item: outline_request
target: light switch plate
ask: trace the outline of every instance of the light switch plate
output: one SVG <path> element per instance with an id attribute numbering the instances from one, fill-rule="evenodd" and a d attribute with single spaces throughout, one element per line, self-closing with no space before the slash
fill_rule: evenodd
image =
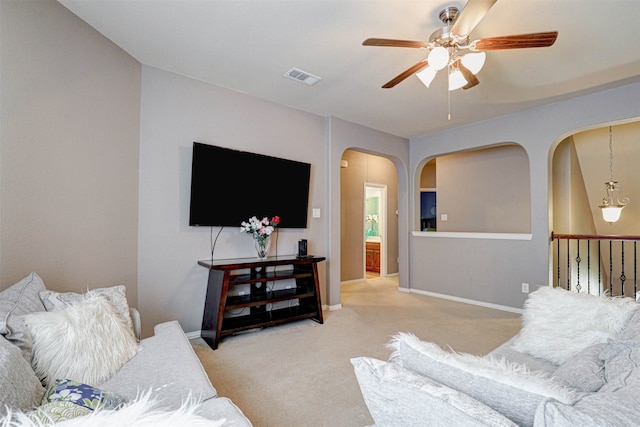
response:
<path id="1" fill-rule="evenodd" d="M 319 208 L 313 208 L 312 211 L 312 217 L 315 218 L 320 218 L 321 214 L 321 212 Z"/>

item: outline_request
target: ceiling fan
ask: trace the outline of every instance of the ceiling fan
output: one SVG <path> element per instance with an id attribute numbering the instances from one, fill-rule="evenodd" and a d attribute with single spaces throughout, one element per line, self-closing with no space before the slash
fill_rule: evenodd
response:
<path id="1" fill-rule="evenodd" d="M 398 75 L 381 87 L 386 89 L 392 88 L 414 74 L 428 87 L 435 77 L 438 71 L 447 68 L 449 79 L 449 91 L 460 88 L 468 89 L 477 85 L 479 81 L 476 75 L 483 67 L 486 55 L 484 51 L 544 47 L 553 45 L 558 35 L 557 31 L 535 33 L 486 38 L 470 41 L 469 35 L 476 26 L 480 22 L 497 0 L 469 0 L 462 11 L 453 6 L 446 7 L 439 14 L 439 18 L 445 26 L 431 34 L 428 41 L 419 41 L 370 38 L 361 43 L 365 46 L 420 48 L 429 50 L 427 58 L 420 61 Z"/>

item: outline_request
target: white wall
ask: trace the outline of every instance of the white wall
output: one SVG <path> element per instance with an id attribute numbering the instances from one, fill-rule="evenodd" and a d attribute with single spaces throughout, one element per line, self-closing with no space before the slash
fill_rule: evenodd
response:
<path id="1" fill-rule="evenodd" d="M 60 291 L 85 291 L 89 288 L 125 284 L 130 305 L 137 304 L 137 281 L 138 153 L 141 64 L 55 1 L 4 1 L 0 3 L 1 110 L 0 131 L 0 290 L 34 271 L 40 274 L 48 288 Z"/>
<path id="2" fill-rule="evenodd" d="M 192 147 L 194 141 L 311 163 L 310 207 L 321 209 L 321 219 L 308 218 L 308 229 L 279 229 L 277 244 L 278 254 L 296 254 L 298 238 L 308 239 L 310 253 L 326 256 L 324 215 L 328 213 L 325 207 L 325 135 L 324 118 L 143 65 L 141 110 L 139 230 L 139 296 L 144 332 L 148 334 L 152 326 L 161 321 L 178 319 L 186 332 L 200 331 L 208 271 L 197 265 L 197 261 L 210 258 L 210 227 L 192 227 L 188 226 Z M 224 228 L 217 242 L 213 258 L 220 259 L 256 256 L 251 235 L 239 232 L 239 223 L 237 228 Z M 246 197 L 251 197 L 251 191 L 269 191 L 268 173 L 264 183 L 256 183 L 256 188 L 247 189 Z M 325 263 L 320 263 L 321 287 L 324 288 Z M 229 179 L 243 172 L 239 170 L 229 172 Z M 224 200 L 220 200 L 220 209 L 224 209 Z M 272 254 L 276 248 L 272 242 Z"/>
<path id="3" fill-rule="evenodd" d="M 428 136 L 413 139 L 410 144 L 412 194 L 417 194 L 415 175 L 421 173 L 417 168 L 428 158 L 448 153 L 493 145 L 507 141 L 517 143 L 525 149 L 529 158 L 531 189 L 531 241 L 484 240 L 482 245 L 470 239 L 433 239 L 417 236 L 411 238 L 411 271 L 410 281 L 412 289 L 442 293 L 452 296 L 512 307 L 521 307 L 526 297 L 521 291 L 521 282 L 528 282 L 533 287 L 549 284 L 549 237 L 553 224 L 550 224 L 550 177 L 551 157 L 556 145 L 567 136 L 595 125 L 640 117 L 640 82 L 619 88 L 582 96 L 569 100 Z M 413 204 L 410 212 L 416 212 Z M 446 278 L 447 286 L 442 283 Z"/>

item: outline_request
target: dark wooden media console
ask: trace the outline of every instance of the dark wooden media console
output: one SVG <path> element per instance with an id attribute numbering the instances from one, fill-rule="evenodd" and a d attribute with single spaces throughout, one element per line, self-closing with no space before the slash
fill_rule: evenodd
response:
<path id="1" fill-rule="evenodd" d="M 324 261 L 324 257 L 309 256 L 301 258 L 291 255 L 288 256 L 269 257 L 263 260 L 255 258 L 198 261 L 199 265 L 209 269 L 209 273 L 202 325 L 201 336 L 212 349 L 216 349 L 222 337 L 246 330 L 271 326 L 302 319 L 310 319 L 323 324 L 323 319 L 317 267 L 317 263 Z M 242 292 L 229 292 L 234 286 L 245 285 L 246 290 Z M 289 285 L 278 287 L 276 283 L 289 279 Z"/>

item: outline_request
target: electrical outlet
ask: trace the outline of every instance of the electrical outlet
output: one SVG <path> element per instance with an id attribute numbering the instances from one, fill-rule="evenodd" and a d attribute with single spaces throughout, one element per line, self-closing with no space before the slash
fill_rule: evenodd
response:
<path id="1" fill-rule="evenodd" d="M 521 284 L 522 288 L 522 293 L 529 293 L 529 284 L 527 283 L 523 283 Z"/>

